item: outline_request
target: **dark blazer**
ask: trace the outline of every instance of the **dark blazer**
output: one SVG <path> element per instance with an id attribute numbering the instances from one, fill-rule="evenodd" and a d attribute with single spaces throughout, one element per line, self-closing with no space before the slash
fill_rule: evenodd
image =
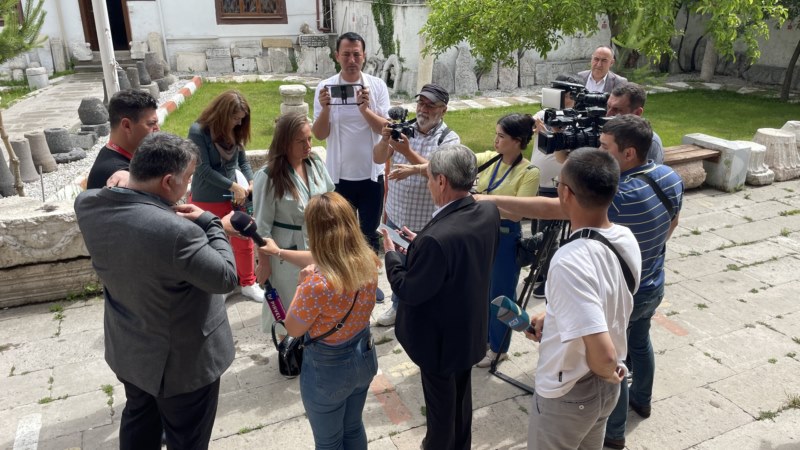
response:
<path id="1" fill-rule="evenodd" d="M 192 178 L 192 200 L 200 202 L 217 202 L 230 201 L 222 195 L 228 195 L 231 182 L 236 180 L 236 169 L 239 169 L 248 181 L 253 180 L 253 172 L 244 149 L 240 147 L 233 158 L 228 162 L 223 161 L 211 138 L 210 132 L 204 131 L 196 121 L 190 126 L 188 137 L 198 147 L 200 156 L 195 172 Z"/>
<path id="2" fill-rule="evenodd" d="M 395 334 L 410 358 L 423 370 L 443 374 L 469 369 L 485 355 L 488 330 L 488 300 L 491 271 L 498 241 L 500 221 L 499 211 L 492 203 L 475 201 L 470 195 L 450 204 L 430 221 L 409 246 L 405 265 L 399 252 L 386 253 L 386 272 L 393 291 L 400 297 L 397 314 Z"/>
<path id="3" fill-rule="evenodd" d="M 626 78 L 609 71 L 607 76 L 606 81 L 603 92 L 611 93 L 616 86 L 629 82 Z M 584 86 L 585 86 L 591 73 L 591 70 L 586 70 L 578 73 L 578 76 L 582 79 Z"/>
<path id="4" fill-rule="evenodd" d="M 218 218 L 206 211 L 194 222 L 176 215 L 168 205 L 156 196 L 121 188 L 106 189 L 82 192 L 74 202 L 77 219 L 94 267 L 104 285 L 105 307 L 104 321 L 106 362 L 118 376 L 154 396 L 168 397 L 196 390 L 217 380 L 233 361 L 234 345 L 222 294 L 233 290 L 238 283 L 232 250 Z"/>

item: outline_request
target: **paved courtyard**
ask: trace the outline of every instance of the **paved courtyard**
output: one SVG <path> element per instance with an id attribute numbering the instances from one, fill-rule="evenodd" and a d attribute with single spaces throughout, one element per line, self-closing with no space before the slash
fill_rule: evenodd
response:
<path id="1" fill-rule="evenodd" d="M 634 414 L 629 415 L 628 449 L 800 449 L 800 271 L 800 179 L 728 194 L 709 189 L 696 189 L 687 193 L 679 227 L 668 244 L 666 297 L 654 321 L 652 334 L 657 355 L 657 370 L 652 417 L 644 421 Z M 94 297 L 0 310 L 0 448 L 29 449 L 118 448 L 119 419 L 125 401 L 123 388 L 103 360 L 103 299 Z M 296 381 L 280 377 L 271 340 L 260 331 L 261 306 L 236 295 L 228 299 L 228 314 L 236 339 L 237 358 L 222 379 L 220 403 L 211 446 L 216 449 L 312 449 L 313 442 Z M 372 329 L 378 346 L 380 372 L 373 382 L 364 412 L 370 448 L 380 450 L 417 449 L 426 429 L 419 372 L 395 339 L 393 327 Z M 477 449 L 525 448 L 530 396 L 480 369 L 473 370 L 473 447 Z M 74 78 L 49 88 L 50 97 L 37 94 L 3 112 L 9 134 L 15 134 L 17 126 L 73 126 L 77 120 L 76 108 L 82 96 L 103 94 L 98 77 Z M 502 372 L 533 385 L 538 345 L 517 334 L 512 342 L 510 359 L 501 365 Z M 536 97 L 474 98 L 453 103 L 454 109 L 536 102 Z M 528 312 L 541 311 L 544 303 L 532 299 Z M 389 305 L 377 305 L 372 317 L 377 317 Z M 387 294 L 391 289 L 382 274 L 381 286 Z"/>
<path id="2" fill-rule="evenodd" d="M 652 417 L 643 421 L 631 412 L 627 440 L 629 449 L 788 449 L 800 448 L 800 314 L 800 181 L 796 180 L 727 194 L 705 188 L 688 192 L 678 230 L 668 245 L 666 297 L 654 321 L 653 334 L 658 363 Z M 119 417 L 125 402 L 123 389 L 103 360 L 103 300 L 96 297 L 0 310 L 0 448 L 31 449 L 118 448 Z M 258 329 L 261 306 L 236 295 L 228 300 L 228 315 L 235 334 L 237 357 L 222 379 L 221 397 L 211 445 L 216 449 L 312 449 L 313 441 L 300 398 L 297 380 L 284 380 L 278 373 L 271 341 Z M 394 328 L 372 328 L 379 350 L 380 373 L 374 380 L 363 412 L 371 449 L 417 449 L 426 429 L 419 373 L 394 337 Z M 525 448 L 530 396 L 480 369 L 473 370 L 474 449 Z M 512 343 L 510 360 L 501 364 L 502 371 L 530 384 L 534 382 L 538 345 L 517 334 Z M 544 304 L 533 299 L 528 311 L 540 311 Z M 390 286 L 382 276 L 381 287 L 388 292 Z M 374 317 L 389 306 L 378 305 Z"/>

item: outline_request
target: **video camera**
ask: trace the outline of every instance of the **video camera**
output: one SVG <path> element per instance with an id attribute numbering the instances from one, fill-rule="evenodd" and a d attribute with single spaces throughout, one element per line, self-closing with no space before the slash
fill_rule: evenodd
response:
<path id="1" fill-rule="evenodd" d="M 388 112 L 389 116 L 395 123 L 388 124 L 391 129 L 391 139 L 397 141 L 401 141 L 401 134 L 403 134 L 409 138 L 415 137 L 415 130 L 413 126 L 417 119 L 406 121 L 408 110 L 399 106 L 391 107 Z"/>
<path id="2" fill-rule="evenodd" d="M 585 146 L 598 148 L 600 131 L 602 127 L 609 119 L 606 115 L 606 105 L 609 93 L 590 93 L 580 84 L 558 81 L 554 81 L 551 88 L 543 88 L 542 93 L 542 106 L 546 108 L 543 120 L 547 130 L 539 133 L 538 143 L 539 149 L 548 154 L 561 150 L 571 150 Z M 575 102 L 574 108 L 565 109 L 565 101 L 568 94 Z"/>

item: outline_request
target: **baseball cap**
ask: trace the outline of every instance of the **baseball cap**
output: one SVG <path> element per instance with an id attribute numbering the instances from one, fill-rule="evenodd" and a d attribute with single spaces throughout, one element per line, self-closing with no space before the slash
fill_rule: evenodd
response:
<path id="1" fill-rule="evenodd" d="M 436 103 L 440 102 L 447 105 L 449 101 L 449 93 L 443 88 L 436 84 L 430 83 L 423 86 L 419 94 L 414 97 L 423 96 L 428 99 Z"/>

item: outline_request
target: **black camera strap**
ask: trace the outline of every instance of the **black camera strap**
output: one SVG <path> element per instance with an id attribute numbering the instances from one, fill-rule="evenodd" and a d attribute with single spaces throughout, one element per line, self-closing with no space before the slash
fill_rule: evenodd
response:
<path id="1" fill-rule="evenodd" d="M 571 242 L 577 239 L 591 239 L 602 243 L 608 247 L 617 258 L 621 267 L 627 286 L 633 296 L 636 285 L 636 281 L 630 268 L 614 245 L 609 242 L 607 238 L 595 230 L 587 228 L 584 228 L 571 236 L 566 242 Z"/>
<path id="2" fill-rule="evenodd" d="M 676 212 L 674 207 L 665 194 L 655 181 L 644 173 L 639 173 L 633 176 L 638 179 L 640 179 L 646 182 L 654 191 L 666 209 L 670 218 L 670 220 L 674 220 Z"/>
<path id="3" fill-rule="evenodd" d="M 499 154 L 487 161 L 483 164 L 478 167 L 477 172 L 478 173 L 480 173 L 502 158 L 502 154 Z"/>
<path id="4" fill-rule="evenodd" d="M 450 133 L 452 131 L 449 127 L 445 126 L 438 140 L 437 145 L 437 146 L 441 146 L 441 145 L 445 139 Z M 479 171 L 480 173 L 480 168 Z"/>

